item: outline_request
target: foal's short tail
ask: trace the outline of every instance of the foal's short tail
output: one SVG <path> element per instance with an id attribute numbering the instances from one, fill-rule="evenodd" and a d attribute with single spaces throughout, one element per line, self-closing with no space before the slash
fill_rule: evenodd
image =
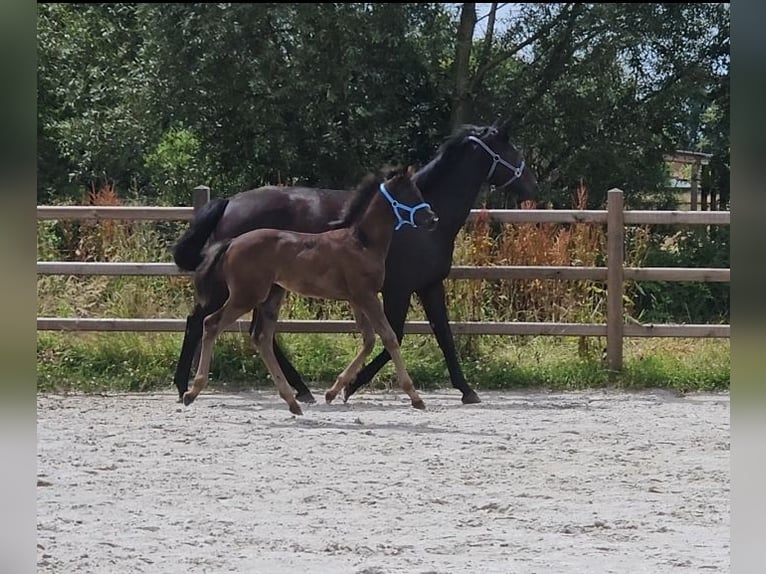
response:
<path id="1" fill-rule="evenodd" d="M 198 215 L 196 215 L 191 224 L 173 248 L 173 258 L 177 266 L 182 270 L 191 271 L 195 270 L 203 261 L 203 248 L 222 216 L 229 200 L 217 198 L 204 205 Z"/>
<path id="2" fill-rule="evenodd" d="M 233 239 L 226 239 L 213 244 L 204 252 L 204 257 L 194 273 L 194 286 L 198 303 L 204 306 L 210 298 L 211 293 L 215 288 L 222 278 L 214 276 L 220 261 L 225 254 Z"/>

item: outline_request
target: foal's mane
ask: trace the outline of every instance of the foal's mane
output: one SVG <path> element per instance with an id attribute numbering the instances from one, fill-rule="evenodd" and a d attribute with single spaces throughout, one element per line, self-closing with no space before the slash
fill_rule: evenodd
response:
<path id="1" fill-rule="evenodd" d="M 394 168 L 385 173 L 382 179 L 380 175 L 369 173 L 364 177 L 345 204 L 341 212 L 340 218 L 328 224 L 330 229 L 337 229 L 350 227 L 358 221 L 366 210 L 379 188 L 381 179 L 387 180 L 407 174 L 405 168 Z"/>

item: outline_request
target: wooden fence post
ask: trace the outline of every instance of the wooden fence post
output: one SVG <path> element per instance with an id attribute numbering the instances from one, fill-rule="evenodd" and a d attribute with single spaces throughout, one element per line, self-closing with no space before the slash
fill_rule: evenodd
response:
<path id="1" fill-rule="evenodd" d="M 624 223 L 623 192 L 618 189 L 612 189 L 608 191 L 607 211 L 607 364 L 610 371 L 619 372 L 622 368 L 624 323 L 623 312 L 624 276 Z"/>
<path id="2" fill-rule="evenodd" d="M 203 206 L 210 201 L 210 188 L 201 184 L 193 189 L 192 200 L 193 209 L 195 216 Z"/>

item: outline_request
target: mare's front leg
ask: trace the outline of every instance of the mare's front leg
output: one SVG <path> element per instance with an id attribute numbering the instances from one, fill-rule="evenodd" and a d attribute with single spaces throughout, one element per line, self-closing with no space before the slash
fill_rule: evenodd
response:
<path id="1" fill-rule="evenodd" d="M 384 313 L 388 323 L 393 330 L 399 344 L 403 339 L 404 324 L 410 303 L 410 293 L 396 292 L 392 293 L 384 291 L 383 298 Z M 385 348 L 368 364 L 357 374 L 356 379 L 344 388 L 344 402 L 360 388 L 364 385 L 369 383 L 372 379 L 391 358 L 390 353 Z"/>
<path id="2" fill-rule="evenodd" d="M 450 376 L 452 386 L 462 392 L 462 402 L 466 404 L 479 403 L 480 399 L 476 393 L 467 383 L 458 360 L 453 337 L 448 318 L 443 281 L 439 281 L 417 292 L 438 344 L 444 356 Z"/>
<path id="3" fill-rule="evenodd" d="M 402 359 L 398 338 L 386 318 L 383 307 L 377 297 L 374 296 L 360 304 L 376 332 L 380 337 L 385 348 L 388 352 L 395 365 L 398 381 L 401 388 L 410 398 L 413 407 L 419 409 L 425 409 L 425 404 L 416 391 Z"/>
<path id="4" fill-rule="evenodd" d="M 345 388 L 354 378 L 366 359 L 373 350 L 375 341 L 375 332 L 369 320 L 360 307 L 351 303 L 356 325 L 361 334 L 363 342 L 362 348 L 351 362 L 337 378 L 333 386 L 326 393 L 325 397 L 328 404 L 333 401 L 341 390 Z"/>
<path id="5" fill-rule="evenodd" d="M 251 334 L 253 342 L 258 349 L 262 359 L 271 375 L 280 396 L 288 405 L 290 412 L 297 415 L 303 415 L 302 410 L 293 394 L 285 376 L 274 353 L 274 338 L 279 310 L 285 294 L 285 290 L 278 286 L 273 286 L 266 300 L 257 308 L 257 319 Z"/>

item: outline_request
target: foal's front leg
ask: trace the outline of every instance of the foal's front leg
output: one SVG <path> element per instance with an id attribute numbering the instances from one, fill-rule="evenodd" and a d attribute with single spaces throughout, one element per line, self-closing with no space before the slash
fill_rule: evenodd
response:
<path id="1" fill-rule="evenodd" d="M 425 409 L 425 404 L 416 391 L 402 359 L 398 340 L 394 331 L 387 320 L 381 303 L 377 297 L 371 297 L 365 304 L 363 308 L 366 315 L 372 324 L 375 330 L 381 338 L 383 345 L 390 355 L 396 369 L 398 381 L 403 391 L 410 397 L 413 407 L 419 409 Z"/>
<path id="2" fill-rule="evenodd" d="M 375 332 L 369 320 L 359 306 L 352 304 L 351 305 L 354 316 L 356 325 L 362 336 L 363 342 L 362 348 L 351 362 L 337 378 L 334 384 L 326 393 L 325 397 L 327 403 L 331 403 L 341 391 L 347 386 L 349 382 L 353 381 L 365 361 L 374 348 L 375 338 Z"/>

